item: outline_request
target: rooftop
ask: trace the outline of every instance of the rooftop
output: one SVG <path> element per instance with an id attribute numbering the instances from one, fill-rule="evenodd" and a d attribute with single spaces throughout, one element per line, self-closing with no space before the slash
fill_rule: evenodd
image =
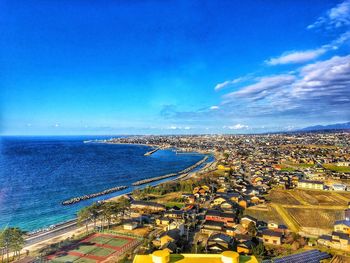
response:
<path id="1" fill-rule="evenodd" d="M 159 250 L 147 255 L 136 255 L 134 259 L 133 263 L 171 263 L 175 262 L 180 263 L 192 263 L 196 262 L 207 263 L 258 263 L 257 259 L 253 256 L 244 256 L 240 255 L 236 252 L 230 251 L 226 251 L 220 254 L 171 254 L 166 250 Z"/>

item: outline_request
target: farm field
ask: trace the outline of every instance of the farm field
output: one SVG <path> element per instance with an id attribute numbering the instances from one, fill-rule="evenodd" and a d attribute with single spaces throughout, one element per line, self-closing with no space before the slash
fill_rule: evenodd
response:
<path id="1" fill-rule="evenodd" d="M 293 208 L 285 208 L 289 214 L 300 226 L 305 227 L 317 228 L 332 229 L 333 225 L 336 220 L 341 220 L 343 217 L 343 210 L 323 209 L 315 209 Z"/>
<path id="2" fill-rule="evenodd" d="M 73 245 L 68 247 L 62 248 L 62 250 L 48 257 L 49 262 L 60 263 L 70 262 L 79 263 L 98 263 L 104 261 L 108 258 L 112 256 L 117 256 L 137 244 L 138 240 L 130 237 L 129 236 L 125 236 L 110 234 L 95 233 L 80 241 Z"/>
<path id="3" fill-rule="evenodd" d="M 297 199 L 303 199 L 307 204 L 312 205 L 329 205 L 346 206 L 350 200 L 350 194 L 349 196 L 340 195 L 344 197 L 344 198 L 339 197 L 338 194 L 340 193 L 329 192 L 325 191 L 303 190 L 296 189 L 291 191 L 290 192 L 293 197 Z M 347 201 L 348 196 L 349 198 Z"/>
<path id="4" fill-rule="evenodd" d="M 323 166 L 324 168 L 335 172 L 346 173 L 350 173 L 350 166 L 340 166 L 333 164 L 324 164 Z"/>
<path id="5" fill-rule="evenodd" d="M 345 209 L 350 201 L 350 193 L 342 192 L 307 190 L 296 189 L 290 190 L 274 189 L 266 196 L 269 201 L 267 205 L 268 209 L 265 213 L 262 211 L 255 211 L 252 209 L 247 209 L 247 214 L 261 219 L 267 222 L 272 221 L 285 224 L 290 229 L 294 229 L 294 231 L 302 231 L 314 234 L 317 232 L 321 233 L 323 231 L 331 231 L 332 228 L 335 221 L 343 219 Z"/>
<path id="6" fill-rule="evenodd" d="M 262 220 L 266 222 L 274 222 L 280 224 L 285 224 L 283 220 L 272 206 L 268 206 L 267 205 L 266 210 L 262 209 L 256 209 L 255 207 L 251 207 L 245 210 L 245 215 L 249 215 L 256 218 L 259 218 L 259 220 Z"/>
<path id="7" fill-rule="evenodd" d="M 267 197 L 272 203 L 282 204 L 293 205 L 300 205 L 301 203 L 291 194 L 290 193 L 290 192 L 291 191 L 275 189 L 277 190 L 272 190 Z"/>

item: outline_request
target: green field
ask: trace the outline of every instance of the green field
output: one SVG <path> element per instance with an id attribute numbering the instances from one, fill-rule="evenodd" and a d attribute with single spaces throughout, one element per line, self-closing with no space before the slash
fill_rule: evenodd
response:
<path id="1" fill-rule="evenodd" d="M 115 250 L 108 248 L 99 247 L 95 247 L 95 249 L 88 254 L 90 254 L 95 256 L 106 257 L 115 252 Z"/>
<path id="2" fill-rule="evenodd" d="M 89 242 L 94 243 L 100 244 L 104 244 L 108 243 L 111 239 L 110 237 L 102 236 L 98 236 L 96 237 L 95 237 L 89 240 Z"/>
<path id="3" fill-rule="evenodd" d="M 96 247 L 92 245 L 80 245 L 72 251 L 77 252 L 83 254 L 90 254 L 90 252 L 92 252 Z"/>
<path id="4" fill-rule="evenodd" d="M 281 168 L 281 171 L 292 171 L 305 169 L 309 168 L 314 167 L 314 164 L 300 163 L 295 163 L 285 162 L 280 164 Z"/>
<path id="5" fill-rule="evenodd" d="M 103 236 L 97 236 L 99 237 L 95 237 L 89 240 L 89 242 L 99 244 L 106 244 L 111 246 L 120 247 L 128 243 L 128 240 L 123 239 L 119 239 Z"/>
<path id="6" fill-rule="evenodd" d="M 129 237 L 118 236 L 114 235 L 102 234 L 95 234 L 85 239 L 80 241 L 73 247 L 68 247 L 62 249 L 62 251 L 57 251 L 55 256 L 51 257 L 51 262 L 60 263 L 70 262 L 79 263 L 96 263 L 101 262 L 105 260 L 120 249 L 122 247 L 132 241 L 133 239 Z"/>
<path id="7" fill-rule="evenodd" d="M 92 259 L 84 258 L 80 258 L 77 260 L 73 262 L 76 263 L 96 263 L 96 261 Z"/>
<path id="8" fill-rule="evenodd" d="M 176 202 L 172 201 L 167 203 L 164 205 L 168 208 L 171 208 L 175 206 L 179 208 L 182 208 L 184 205 L 184 203 L 180 202 Z"/>
<path id="9" fill-rule="evenodd" d="M 128 240 L 120 239 L 112 239 L 106 244 L 108 245 L 118 247 L 120 247 L 126 244 L 127 242 L 128 244 Z"/>
<path id="10" fill-rule="evenodd" d="M 71 255 L 68 255 L 68 254 L 64 256 L 57 257 L 53 260 L 51 260 L 51 262 L 56 263 L 68 262 L 72 262 L 78 260 L 79 258 L 79 257 Z"/>
<path id="11" fill-rule="evenodd" d="M 335 172 L 346 173 L 350 173 L 350 166 L 339 166 L 332 164 L 324 164 L 323 166 L 324 168 Z"/>

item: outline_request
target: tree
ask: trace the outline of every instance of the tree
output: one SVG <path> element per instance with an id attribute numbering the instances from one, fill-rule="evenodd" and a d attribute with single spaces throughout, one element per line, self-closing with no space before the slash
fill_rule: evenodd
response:
<path id="1" fill-rule="evenodd" d="M 1 239 L 0 243 L 2 244 L 3 249 L 3 253 L 6 253 L 6 262 L 9 262 L 9 253 L 11 242 L 11 229 L 9 228 L 7 228 L 3 230 L 1 234 Z"/>
<path id="2" fill-rule="evenodd" d="M 125 216 L 125 211 L 129 209 L 130 205 L 130 200 L 126 198 L 123 196 L 118 199 L 118 204 L 122 213 L 123 213 L 123 216 Z"/>
<path id="3" fill-rule="evenodd" d="M 90 217 L 94 224 L 94 230 L 96 227 L 96 223 L 98 218 L 99 218 L 101 211 L 101 205 L 98 203 L 94 203 L 88 208 L 90 215 Z"/>
<path id="4" fill-rule="evenodd" d="M 77 215 L 78 217 L 78 223 L 79 225 L 84 224 L 85 224 L 86 230 L 86 232 L 88 232 L 88 228 L 89 220 L 91 219 L 91 215 L 89 207 L 85 207 L 80 210 L 79 210 Z"/>
<path id="5" fill-rule="evenodd" d="M 263 243 L 260 242 L 260 243 L 255 246 L 252 247 L 252 254 L 257 257 L 260 257 L 264 255 L 265 253 L 265 248 L 263 244 Z"/>
<path id="6" fill-rule="evenodd" d="M 107 220 L 107 224 L 108 230 L 111 224 L 112 219 L 121 212 L 121 209 L 118 203 L 114 202 L 104 202 L 102 206 L 102 214 L 104 219 Z"/>
<path id="7" fill-rule="evenodd" d="M 20 252 L 22 249 L 24 245 L 25 241 L 23 237 L 24 232 L 21 229 L 17 228 L 11 228 L 11 238 L 10 247 L 13 251 L 14 252 L 13 257 L 14 259 L 17 255 L 19 260 L 20 257 Z"/>
<path id="8" fill-rule="evenodd" d="M 247 230 L 249 235 L 253 237 L 255 237 L 257 233 L 257 230 L 255 224 L 252 222 L 251 221 L 248 225 Z"/>
<path id="9" fill-rule="evenodd" d="M 22 249 L 24 245 L 24 240 L 23 236 L 24 232 L 21 229 L 17 228 L 6 228 L 0 232 L 0 247 L 2 247 L 2 257 L 1 261 L 4 262 L 4 255 L 6 252 L 6 262 L 9 262 L 9 253 L 11 249 L 14 252 L 13 257 L 14 259 L 16 256 L 20 257 L 20 252 Z"/>
<path id="10" fill-rule="evenodd" d="M 4 256 L 6 249 L 5 236 L 4 238 L 5 233 L 5 230 L 1 230 L 0 235 L 0 240 L 1 256 L 1 262 L 3 263 L 4 261 Z"/>

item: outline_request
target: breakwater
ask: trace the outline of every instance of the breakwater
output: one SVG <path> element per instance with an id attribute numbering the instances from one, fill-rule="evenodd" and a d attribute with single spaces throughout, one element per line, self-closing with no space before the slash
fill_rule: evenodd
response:
<path id="1" fill-rule="evenodd" d="M 210 157 L 206 156 L 204 158 L 193 165 L 177 173 L 166 174 L 166 175 L 150 178 L 137 181 L 131 184 L 134 186 L 137 186 L 152 182 L 168 178 L 185 174 L 189 172 L 205 162 L 205 161 Z"/>
<path id="2" fill-rule="evenodd" d="M 95 193 L 82 196 L 76 197 L 66 200 L 62 202 L 62 205 L 71 205 L 79 202 L 82 201 L 100 196 L 109 194 L 115 192 L 123 190 L 129 187 L 125 186 L 118 186 L 116 187 L 110 188 L 100 192 Z"/>
<path id="3" fill-rule="evenodd" d="M 157 149 L 154 149 L 144 154 L 144 156 L 149 156 L 158 151 L 160 148 L 155 148 Z"/>
<path id="4" fill-rule="evenodd" d="M 171 177 L 176 176 L 179 174 L 177 173 L 170 173 L 172 174 L 168 174 L 161 176 L 155 177 L 147 179 L 140 180 L 133 183 L 131 184 L 134 186 L 136 186 L 148 183 L 155 181 L 161 180 L 164 179 Z"/>
<path id="5" fill-rule="evenodd" d="M 203 159 L 191 166 L 183 170 L 178 173 L 179 175 L 182 174 L 187 173 L 194 169 L 205 162 L 209 157 L 207 156 L 206 155 Z"/>

